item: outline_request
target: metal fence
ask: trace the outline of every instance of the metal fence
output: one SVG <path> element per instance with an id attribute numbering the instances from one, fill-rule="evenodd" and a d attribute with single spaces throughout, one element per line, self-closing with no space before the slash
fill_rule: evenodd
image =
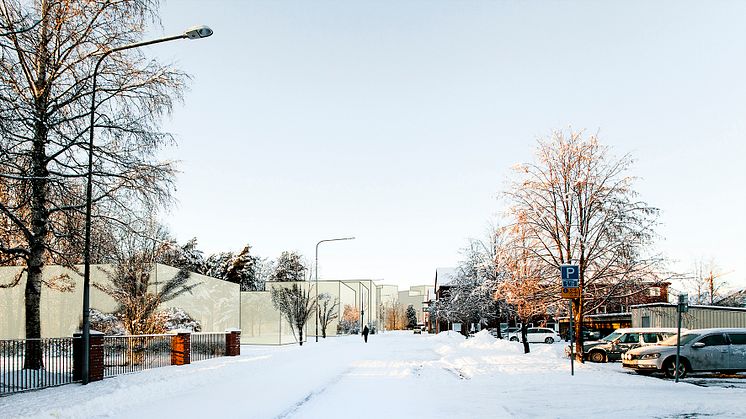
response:
<path id="1" fill-rule="evenodd" d="M 136 335 L 132 336 L 105 336 L 103 345 L 104 361 L 104 377 L 112 377 L 118 375 L 171 365 L 171 341 L 172 335 Z"/>
<path id="2" fill-rule="evenodd" d="M 192 362 L 213 358 L 225 356 L 226 352 L 226 333 L 191 333 L 191 340 L 190 357 Z"/>
<path id="3" fill-rule="evenodd" d="M 73 382 L 73 350 L 74 340 L 79 338 L 62 338 L 0 340 L 0 396 L 30 390 L 67 384 Z M 41 368 L 36 368 L 40 365 L 31 365 L 33 361 L 30 357 L 33 352 L 40 353 Z"/>
<path id="4" fill-rule="evenodd" d="M 74 346 L 82 346 L 81 337 L 0 340 L 0 396 L 31 390 L 71 383 L 78 380 L 74 380 Z M 172 339 L 174 335 L 168 334 L 159 335 L 103 336 L 103 361 L 105 378 L 159 367 L 170 366 L 172 362 Z M 192 362 L 226 356 L 226 333 L 192 333 L 190 339 L 190 357 Z M 34 351 L 40 351 L 41 368 L 37 365 L 25 365 L 31 361 L 27 356 Z"/>

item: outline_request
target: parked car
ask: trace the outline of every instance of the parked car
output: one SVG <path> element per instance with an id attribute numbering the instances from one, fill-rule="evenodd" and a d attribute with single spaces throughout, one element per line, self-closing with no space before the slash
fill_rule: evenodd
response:
<path id="1" fill-rule="evenodd" d="M 551 344 L 557 341 L 561 341 L 561 338 L 557 332 L 548 328 L 532 327 L 527 329 L 527 339 L 529 343 L 546 343 Z M 521 332 L 520 328 L 509 328 L 506 336 L 510 341 L 514 341 L 516 342 L 521 340 Z M 514 329 L 516 330 L 510 333 L 510 329 Z"/>
<path id="2" fill-rule="evenodd" d="M 584 327 L 581 330 L 583 341 L 596 341 L 600 339 L 601 339 L 601 334 L 599 331 L 595 330 L 588 329 Z"/>
<path id="3" fill-rule="evenodd" d="M 509 339 L 514 336 L 520 336 L 521 331 L 520 333 L 521 328 L 519 327 L 509 327 L 506 329 L 501 330 L 503 340 L 504 339 Z"/>
<path id="4" fill-rule="evenodd" d="M 602 362 L 617 361 L 621 360 L 621 355 L 629 350 L 642 346 L 654 345 L 677 333 L 675 328 L 625 328 L 623 329 L 618 329 L 609 335 L 600 340 L 596 341 L 584 342 L 583 345 L 584 358 L 593 362 Z"/>
<path id="5" fill-rule="evenodd" d="M 680 345 L 680 357 L 679 378 L 683 377 L 690 372 L 703 372 L 707 371 L 726 372 L 746 372 L 746 328 L 714 328 L 706 329 L 690 330 L 681 334 Z M 661 372 L 671 379 L 675 376 L 675 363 L 677 344 L 677 336 L 672 336 L 656 346 L 641 347 L 628 351 L 623 357 L 623 367 L 633 370 L 641 374 L 651 374 L 657 372 Z"/>

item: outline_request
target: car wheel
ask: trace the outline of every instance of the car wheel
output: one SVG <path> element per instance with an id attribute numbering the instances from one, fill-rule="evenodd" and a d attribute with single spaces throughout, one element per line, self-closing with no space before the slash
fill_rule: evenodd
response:
<path id="1" fill-rule="evenodd" d="M 545 343 L 549 344 L 553 344 L 554 343 L 554 339 L 552 337 L 548 337 L 545 339 Z"/>
<path id="2" fill-rule="evenodd" d="M 589 360 L 592 362 L 597 363 L 601 363 L 606 362 L 606 357 L 604 353 L 600 351 L 594 351 L 589 354 Z"/>
<path id="3" fill-rule="evenodd" d="M 666 362 L 663 368 L 666 378 L 675 378 L 676 374 L 675 361 L 674 357 Z M 684 378 L 688 371 L 688 367 L 686 362 L 684 359 L 680 359 L 679 368 L 679 378 Z"/>
<path id="4" fill-rule="evenodd" d="M 512 337 L 511 336 L 510 341 L 517 342 L 520 340 L 516 337 Z"/>

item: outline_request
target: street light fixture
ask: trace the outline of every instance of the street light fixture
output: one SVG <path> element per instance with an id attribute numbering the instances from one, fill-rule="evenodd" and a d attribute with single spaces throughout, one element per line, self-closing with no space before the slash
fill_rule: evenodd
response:
<path id="1" fill-rule="evenodd" d="M 356 237 L 347 237 L 343 238 L 325 239 L 320 241 L 316 243 L 315 258 L 315 289 L 316 311 L 316 326 L 315 341 L 318 342 L 319 326 L 319 311 L 318 290 L 319 286 L 318 281 L 318 248 L 321 243 L 326 242 L 348 240 L 352 240 Z"/>
<path id="2" fill-rule="evenodd" d="M 183 34 L 130 44 L 110 49 L 102 54 L 95 65 L 92 77 L 92 85 L 89 132 L 86 201 L 85 235 L 84 248 L 84 273 L 83 296 L 83 329 L 82 333 L 84 354 L 83 352 L 82 379 L 83 384 L 87 384 L 89 380 L 90 334 L 90 258 L 91 232 L 92 202 L 93 153 L 94 135 L 94 124 L 95 120 L 97 75 L 100 66 L 103 60 L 112 53 L 135 48 L 181 39 L 199 39 L 211 36 L 214 32 L 208 27 L 203 25 L 189 28 Z"/>

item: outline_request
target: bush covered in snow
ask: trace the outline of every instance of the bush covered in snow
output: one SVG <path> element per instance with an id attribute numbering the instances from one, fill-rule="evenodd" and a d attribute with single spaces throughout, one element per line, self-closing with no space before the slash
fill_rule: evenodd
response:
<path id="1" fill-rule="evenodd" d="M 194 319 L 185 311 L 181 308 L 175 307 L 171 307 L 160 312 L 159 315 L 163 320 L 164 329 L 167 331 L 176 330 L 189 330 L 192 332 L 199 332 L 202 330 L 201 325 L 198 321 Z"/>
<path id="2" fill-rule="evenodd" d="M 159 325 L 158 330 L 165 332 L 173 330 L 188 330 L 194 332 L 199 332 L 202 330 L 201 325 L 198 321 L 194 319 L 185 311 L 182 308 L 172 307 L 158 312 L 154 319 Z M 91 330 L 95 330 L 110 336 L 117 335 L 126 335 L 127 332 L 121 319 L 115 313 L 104 313 L 95 309 L 91 309 L 90 314 Z M 82 330 L 82 321 L 79 328 Z"/>

